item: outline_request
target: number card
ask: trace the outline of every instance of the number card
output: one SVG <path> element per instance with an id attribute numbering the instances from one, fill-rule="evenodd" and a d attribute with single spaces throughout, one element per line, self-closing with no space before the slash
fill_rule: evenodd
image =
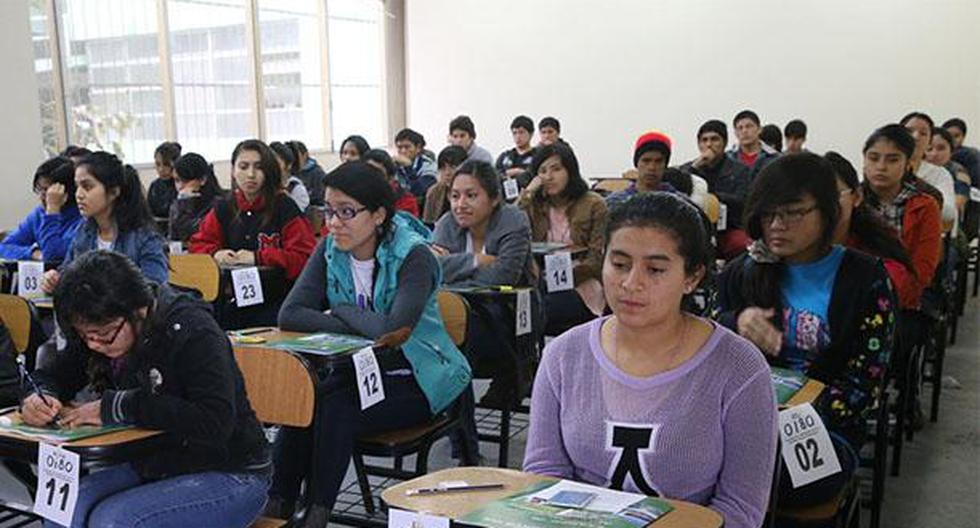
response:
<path id="1" fill-rule="evenodd" d="M 56 446 L 40 443 L 38 451 L 38 459 L 37 463 L 38 481 L 33 512 L 49 520 L 61 525 L 67 526 L 71 525 L 78 494 L 80 459 L 79 455 Z"/>
<path id="2" fill-rule="evenodd" d="M 516 306 L 516 320 L 515 322 L 516 336 L 521 336 L 531 332 L 531 298 L 529 289 L 522 289 L 517 291 Z"/>
<path id="3" fill-rule="evenodd" d="M 183 242 L 179 241 L 168 241 L 169 253 L 171 255 L 182 255 L 186 253 L 185 248 L 184 250 Z"/>
<path id="4" fill-rule="evenodd" d="M 233 286 L 235 293 L 236 303 L 238 307 L 245 307 L 264 303 L 264 296 L 259 271 L 257 267 L 246 267 L 248 268 L 235 269 L 231 271 Z"/>
<path id="5" fill-rule="evenodd" d="M 503 183 L 504 191 L 506 200 L 511 200 L 517 198 L 519 194 L 519 188 L 518 184 L 516 180 L 512 178 L 506 178 Z"/>
<path id="6" fill-rule="evenodd" d="M 544 256 L 547 288 L 549 293 L 573 289 L 573 278 L 571 254 L 568 252 L 560 252 L 551 254 Z"/>
<path id="7" fill-rule="evenodd" d="M 716 230 L 720 232 L 727 229 L 728 213 L 727 205 L 723 203 L 719 203 L 719 218 L 716 226 Z"/>
<path id="8" fill-rule="evenodd" d="M 779 412 L 779 423 L 782 455 L 790 476 L 794 489 L 834 474 L 841 471 L 840 464 L 827 431 L 821 419 L 810 403 L 806 403 Z"/>
<path id="9" fill-rule="evenodd" d="M 17 266 L 17 272 L 18 276 L 17 281 L 18 295 L 29 298 L 42 296 L 41 284 L 44 272 L 44 266 L 43 262 L 27 261 L 18 261 Z"/>
<path id="10" fill-rule="evenodd" d="M 382 382 L 380 369 L 373 349 L 369 346 L 364 348 L 352 356 L 355 368 L 355 374 L 357 379 L 361 410 L 366 409 L 384 400 L 385 396 Z"/>
<path id="11" fill-rule="evenodd" d="M 980 188 L 976 187 L 971 187 L 969 193 L 970 200 L 976 202 L 980 202 Z"/>
<path id="12" fill-rule="evenodd" d="M 450 519 L 429 514 L 389 508 L 388 513 L 388 528 L 450 528 Z"/>

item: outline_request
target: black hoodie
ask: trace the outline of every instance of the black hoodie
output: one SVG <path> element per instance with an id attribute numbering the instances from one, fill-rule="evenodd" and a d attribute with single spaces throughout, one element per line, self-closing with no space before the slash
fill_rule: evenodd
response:
<path id="1" fill-rule="evenodd" d="M 166 431 L 173 444 L 133 463 L 144 478 L 157 479 L 182 474 L 213 470 L 237 472 L 268 471 L 271 463 L 266 438 L 246 396 L 243 377 L 235 361 L 229 341 L 204 304 L 193 297 L 164 285 L 156 287 L 156 303 L 143 327 L 136 347 L 125 356 L 125 362 L 110 367 L 106 389 L 102 392 L 101 415 L 104 424 L 126 424 Z M 106 358 L 81 346 L 75 338 L 65 350 L 52 351 L 53 356 L 35 371 L 35 377 L 44 392 L 56 394 L 63 403 L 69 401 L 91 380 L 89 373 Z"/>

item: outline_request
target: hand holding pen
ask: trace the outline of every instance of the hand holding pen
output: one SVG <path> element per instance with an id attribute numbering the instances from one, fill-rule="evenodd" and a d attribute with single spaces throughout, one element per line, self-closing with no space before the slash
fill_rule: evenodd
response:
<path id="1" fill-rule="evenodd" d="M 31 387 L 33 392 L 25 398 L 21 406 L 21 416 L 25 423 L 32 426 L 45 426 L 56 420 L 63 406 L 59 400 L 49 395 L 45 395 L 25 367 L 23 356 L 19 355 L 17 359 L 19 369 L 22 377 Z"/>

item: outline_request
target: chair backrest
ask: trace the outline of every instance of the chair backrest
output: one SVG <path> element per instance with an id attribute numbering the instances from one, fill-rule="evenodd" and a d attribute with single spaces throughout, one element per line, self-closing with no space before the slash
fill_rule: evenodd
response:
<path id="1" fill-rule="evenodd" d="M 704 212 L 705 214 L 713 225 L 717 225 L 720 218 L 720 200 L 713 194 L 709 193 L 705 195 L 704 202 Z"/>
<path id="2" fill-rule="evenodd" d="M 450 291 L 440 290 L 437 296 L 440 312 L 446 328 L 453 342 L 458 346 L 462 346 L 465 342 L 467 327 L 469 307 L 466 301 L 461 295 Z"/>
<path id="3" fill-rule="evenodd" d="M 248 398 L 260 422 L 295 427 L 306 427 L 312 424 L 315 398 L 315 384 L 314 377 L 306 361 L 294 353 L 286 351 L 256 347 L 236 347 L 234 351 L 235 359 L 244 377 Z"/>
<path id="4" fill-rule="evenodd" d="M 23 298 L 8 294 L 0 294 L 0 318 L 10 333 L 15 349 L 19 354 L 23 354 L 27 350 L 29 343 L 31 323 L 31 315 L 30 308 L 27 301 Z"/>
<path id="5" fill-rule="evenodd" d="M 632 182 L 631 180 L 624 178 L 618 179 L 605 179 L 597 181 L 592 189 L 598 192 L 611 193 L 624 190 L 630 186 Z"/>
<path id="6" fill-rule="evenodd" d="M 213 302 L 219 297 L 220 271 L 217 264 L 210 255 L 202 254 L 185 254 L 183 255 L 169 255 L 170 275 L 169 283 L 176 286 L 195 289 L 200 292 L 204 301 Z"/>

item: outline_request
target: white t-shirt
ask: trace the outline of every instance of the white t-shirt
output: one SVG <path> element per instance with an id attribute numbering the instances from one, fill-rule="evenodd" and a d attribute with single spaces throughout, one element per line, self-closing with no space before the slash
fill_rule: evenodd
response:
<path id="1" fill-rule="evenodd" d="M 371 259 L 363 261 L 351 257 L 350 262 L 351 270 L 354 281 L 355 291 L 355 295 L 357 306 L 363 309 L 371 309 L 373 306 L 373 290 L 375 259 Z"/>
<path id="2" fill-rule="evenodd" d="M 112 250 L 114 241 L 110 240 L 106 241 L 99 237 L 97 237 L 97 250 Z"/>
<path id="3" fill-rule="evenodd" d="M 948 222 L 952 221 L 954 226 L 952 233 L 954 237 L 956 232 L 957 219 L 956 198 L 953 177 L 946 169 L 923 160 L 916 171 L 916 176 L 939 190 L 943 197 L 942 218 L 943 222 Z"/>
<path id="4" fill-rule="evenodd" d="M 472 234 L 468 231 L 466 235 L 466 240 L 465 253 L 470 253 L 474 254 L 473 261 L 474 266 L 478 266 L 478 254 L 485 254 L 485 245 L 481 249 L 479 253 L 474 251 L 474 245 L 473 241 Z"/>

